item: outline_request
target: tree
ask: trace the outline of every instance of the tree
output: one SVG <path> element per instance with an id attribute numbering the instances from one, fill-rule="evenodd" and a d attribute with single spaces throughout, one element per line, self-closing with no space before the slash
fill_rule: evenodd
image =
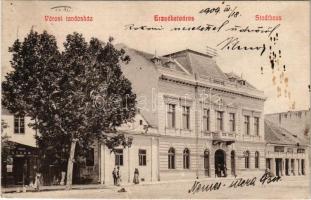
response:
<path id="1" fill-rule="evenodd" d="M 104 43 L 94 37 L 87 43 L 81 34 L 75 33 L 67 35 L 63 52 L 59 52 L 55 37 L 45 31 L 41 34 L 31 30 L 22 43 L 18 39 L 9 50 L 13 55 L 11 62 L 14 71 L 10 72 L 2 84 L 3 98 L 3 105 L 14 113 L 25 114 L 34 120 L 32 127 L 38 130 L 40 134 L 37 138 L 39 147 L 46 148 L 46 144 L 63 149 L 67 152 L 67 185 L 70 189 L 72 182 L 72 172 L 76 146 L 78 142 L 79 147 L 86 148 L 96 139 L 102 140 L 112 150 L 118 145 L 129 146 L 132 141 L 126 139 L 124 135 L 117 134 L 116 127 L 132 120 L 135 114 L 136 96 L 132 91 L 131 84 L 123 75 L 120 66 L 121 62 L 128 63 L 130 59 L 123 49 L 119 50 L 115 49 L 112 43 L 113 38 L 109 38 L 108 42 Z M 58 144 L 53 144 L 56 138 Z M 69 148 L 65 148 L 66 144 Z"/>

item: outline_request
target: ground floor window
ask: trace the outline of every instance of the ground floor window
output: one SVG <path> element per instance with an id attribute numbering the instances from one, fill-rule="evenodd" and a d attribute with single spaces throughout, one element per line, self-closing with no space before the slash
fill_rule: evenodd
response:
<path id="1" fill-rule="evenodd" d="M 185 148 L 187 149 L 184 149 L 183 156 L 183 168 L 185 169 L 189 169 L 190 167 L 190 154 L 189 149 Z"/>
<path id="2" fill-rule="evenodd" d="M 259 168 L 259 153 L 257 150 L 255 153 L 255 168 Z"/>
<path id="3" fill-rule="evenodd" d="M 168 169 L 175 169 L 175 150 L 174 148 L 170 148 L 168 152 Z"/>
<path id="4" fill-rule="evenodd" d="M 142 149 L 139 149 L 138 155 L 139 159 L 139 166 L 146 166 L 146 150 Z"/>
<path id="5" fill-rule="evenodd" d="M 115 165 L 118 166 L 123 166 L 123 149 L 119 149 L 115 150 Z"/>
<path id="6" fill-rule="evenodd" d="M 86 166 L 94 166 L 94 148 L 92 148 L 87 151 L 86 160 Z"/>
<path id="7" fill-rule="evenodd" d="M 250 154 L 249 151 L 246 151 L 244 157 L 245 155 L 245 168 L 248 169 L 249 167 L 249 158 Z"/>

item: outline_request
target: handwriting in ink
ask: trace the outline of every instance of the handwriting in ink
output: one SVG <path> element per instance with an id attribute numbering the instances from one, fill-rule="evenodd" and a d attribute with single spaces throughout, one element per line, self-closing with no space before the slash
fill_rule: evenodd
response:
<path id="1" fill-rule="evenodd" d="M 281 177 L 277 176 L 271 176 L 271 175 L 270 173 L 266 173 L 260 178 L 260 182 L 263 184 L 267 183 L 268 184 L 275 182 L 277 182 L 281 181 Z"/>
<path id="2" fill-rule="evenodd" d="M 196 180 L 194 182 L 192 186 L 188 191 L 188 193 L 195 194 L 201 192 L 209 192 L 223 189 L 224 188 L 231 188 L 233 189 L 245 187 L 252 187 L 256 186 L 257 177 L 253 177 L 251 178 L 237 178 L 232 181 L 228 186 L 220 181 L 207 184 L 204 184 Z M 265 172 L 260 178 L 259 181 L 262 185 L 266 184 L 268 185 L 275 182 L 279 182 L 281 181 L 281 177 L 277 176 L 272 176 L 269 172 Z"/>
<path id="3" fill-rule="evenodd" d="M 231 185 L 230 183 L 229 188 L 233 187 L 234 188 L 248 186 L 255 186 L 256 178 L 256 177 L 251 178 L 253 179 L 247 179 L 239 178 L 231 182 Z"/>
<path id="4" fill-rule="evenodd" d="M 191 189 L 188 190 L 188 193 L 190 193 L 194 194 L 200 192 L 207 192 L 215 190 L 219 190 L 222 185 L 222 183 L 221 182 L 217 182 L 210 184 L 202 184 L 198 181 L 195 181 Z"/>
<path id="5" fill-rule="evenodd" d="M 260 55 L 262 56 L 266 49 L 266 45 L 264 44 L 261 46 L 254 46 L 256 47 L 241 45 L 240 42 L 239 38 L 235 37 L 229 37 L 224 40 L 216 45 L 218 48 L 219 46 L 221 50 L 227 49 L 228 50 L 248 51 L 250 50 L 252 51 L 257 50 L 255 51 L 260 51 Z"/>
<path id="6" fill-rule="evenodd" d="M 56 7 L 52 7 L 51 10 L 58 11 L 58 12 L 62 11 L 69 12 L 73 9 L 72 8 L 71 6 L 54 6 Z"/>
<path id="7" fill-rule="evenodd" d="M 230 17 L 236 18 L 240 16 L 242 16 L 236 5 L 233 9 L 230 4 L 226 4 L 226 6 L 224 2 L 221 2 L 223 3 L 219 6 L 215 7 L 210 7 L 204 8 L 199 11 L 200 14 L 204 14 L 207 15 L 212 14 L 217 15 L 221 13 L 230 13 L 227 16 L 227 18 L 232 18 Z"/>

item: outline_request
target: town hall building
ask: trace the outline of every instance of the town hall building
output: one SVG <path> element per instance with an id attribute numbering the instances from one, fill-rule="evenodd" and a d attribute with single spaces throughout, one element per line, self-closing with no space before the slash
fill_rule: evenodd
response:
<path id="1" fill-rule="evenodd" d="M 263 92 L 258 90 L 245 80 L 232 73 L 225 73 L 219 68 L 211 55 L 201 53 L 188 49 L 159 57 L 124 46 L 122 46 L 131 58 L 131 63 L 122 66 L 123 73 L 131 81 L 134 92 L 137 94 L 139 111 L 134 124 L 122 126 L 119 130 L 134 137 L 133 144 L 130 148 L 118 150 L 114 156 L 102 143 L 98 153 L 100 160 L 99 164 L 100 183 L 112 184 L 112 177 L 111 173 L 115 165 L 120 166 L 122 180 L 132 182 L 135 168 L 139 170 L 141 180 L 146 181 L 154 181 L 216 177 L 254 175 L 263 173 L 266 167 L 265 160 L 265 150 L 263 110 L 265 98 Z"/>

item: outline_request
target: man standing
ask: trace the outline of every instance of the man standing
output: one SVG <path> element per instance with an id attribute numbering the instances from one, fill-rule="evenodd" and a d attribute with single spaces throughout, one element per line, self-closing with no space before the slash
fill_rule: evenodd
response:
<path id="1" fill-rule="evenodd" d="M 117 170 L 115 166 L 114 169 L 112 173 L 114 182 L 114 185 L 117 185 Z"/>
<path id="2" fill-rule="evenodd" d="M 117 186 L 120 186 L 121 179 L 120 172 L 120 168 L 121 167 L 117 166 L 116 177 L 117 181 L 115 182 L 117 182 Z"/>

